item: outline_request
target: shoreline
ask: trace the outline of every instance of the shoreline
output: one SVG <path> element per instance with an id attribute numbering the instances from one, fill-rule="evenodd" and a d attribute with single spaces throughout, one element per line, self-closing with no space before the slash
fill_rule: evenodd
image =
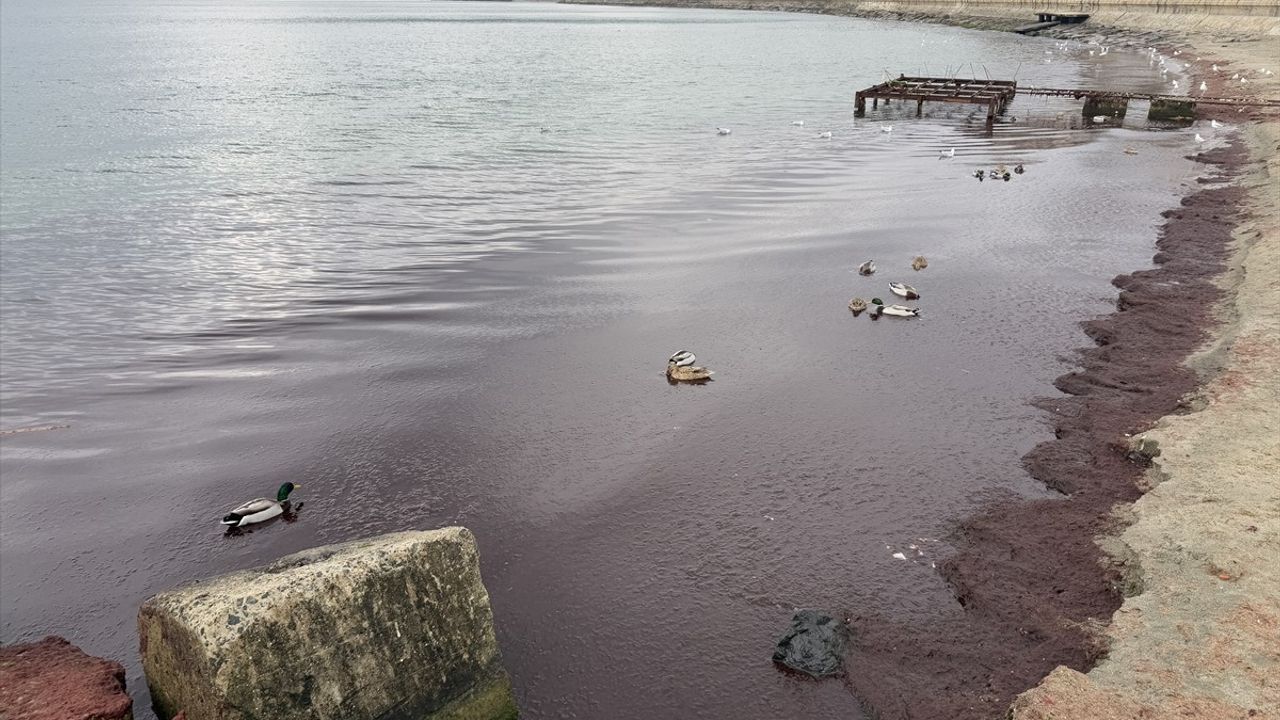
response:
<path id="1" fill-rule="evenodd" d="M 1056 439 L 1039 445 L 1023 458 L 1030 474 L 1066 499 L 1005 502 L 960 523 L 958 552 L 938 568 L 964 610 L 963 621 L 906 627 L 871 617 L 851 617 L 855 638 L 846 686 L 877 717 L 1015 718 L 1021 720 L 1187 716 L 1212 718 L 1277 717 L 1266 709 L 1280 707 L 1280 689 L 1266 682 L 1280 667 L 1280 601 L 1280 573 L 1268 567 L 1280 550 L 1280 443 L 1266 441 L 1280 425 L 1280 290 L 1277 234 L 1280 121 L 1257 110 L 1242 115 L 1224 110 L 1201 115 L 1244 124 L 1227 145 L 1196 156 L 1207 168 L 1200 185 L 1164 215 L 1153 269 L 1118 276 L 1116 312 L 1082 323 L 1096 345 L 1081 349 L 1080 367 L 1054 382 L 1066 395 L 1037 403 L 1054 417 Z M 1247 88 L 1206 72 L 1211 63 L 1248 72 L 1280 62 L 1267 37 L 1280 34 L 1280 18 L 1102 11 L 1083 24 L 1053 27 L 1041 35 L 1197 55 L 1191 79 L 1209 83 L 1212 94 L 1276 96 L 1278 84 L 1268 75 Z M 978 6 L 971 15 L 959 4 L 921 10 L 905 3 L 624 0 L 608 4 L 790 11 L 945 24 L 1001 31 L 1026 21 L 1033 5 Z M 1203 682 L 1205 671 L 1218 673 L 1214 683 Z"/>

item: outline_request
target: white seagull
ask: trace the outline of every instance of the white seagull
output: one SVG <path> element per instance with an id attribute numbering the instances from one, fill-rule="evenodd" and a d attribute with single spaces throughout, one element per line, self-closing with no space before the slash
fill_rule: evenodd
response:
<path id="1" fill-rule="evenodd" d="M 796 126 L 802 127 L 805 125 L 805 121 L 803 120 L 795 120 L 797 121 L 792 121 L 791 125 Z"/>
<path id="2" fill-rule="evenodd" d="M 953 159 L 955 156 L 955 148 L 949 148 L 951 149 L 941 151 L 938 159 Z"/>
<path id="3" fill-rule="evenodd" d="M 1215 129 L 1220 128 L 1224 125 L 1218 121 L 1215 119 L 1216 120 L 1211 120 L 1211 127 Z"/>
<path id="4" fill-rule="evenodd" d="M 821 139 L 830 139 L 833 137 L 833 133 L 830 131 L 821 132 L 818 137 Z"/>
<path id="5" fill-rule="evenodd" d="M 1203 93 L 1207 91 L 1207 85 L 1205 81 L 1202 81 L 1199 86 L 1199 89 L 1201 93 Z"/>
<path id="6" fill-rule="evenodd" d="M 881 125 L 880 128 L 881 132 L 890 133 L 894 130 L 892 125 Z"/>
<path id="7" fill-rule="evenodd" d="M 717 127 L 717 133 L 723 136 L 731 134 L 731 129 L 726 127 Z"/>
<path id="8" fill-rule="evenodd" d="M 1195 140 L 1197 143 L 1201 143 L 1205 142 L 1205 140 L 1199 133 L 1195 133 Z"/>

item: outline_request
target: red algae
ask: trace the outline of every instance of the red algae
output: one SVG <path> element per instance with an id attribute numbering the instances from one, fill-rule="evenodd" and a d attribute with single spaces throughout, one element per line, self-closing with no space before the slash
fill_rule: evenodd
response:
<path id="1" fill-rule="evenodd" d="M 1002 501 L 962 523 L 956 532 L 957 553 L 938 566 L 962 611 L 910 626 L 864 615 L 849 618 L 855 632 L 846 682 L 855 696 L 879 718 L 992 718 L 1002 716 L 1013 699 L 1058 666 L 1087 670 L 1106 650 L 1095 629 L 1121 605 L 1121 569 L 1106 561 L 1094 537 L 1114 530 L 1113 507 L 1139 498 L 1144 462 L 1130 452 L 1125 437 L 1146 430 L 1157 418 L 1179 411 L 1184 397 L 1198 386 L 1198 377 L 1183 362 L 1206 338 L 1214 306 L 1223 294 L 1213 280 L 1224 268 L 1245 190 L 1229 182 L 1245 164 L 1246 152 L 1236 144 L 1202 153 L 1194 159 L 1218 172 L 1169 212 L 1159 234 L 1154 269 L 1118 276 L 1113 283 L 1121 290 L 1115 313 L 1083 324 L 1097 346 L 1081 352 L 1079 369 L 1059 377 L 1055 386 L 1068 395 L 1040 401 L 1037 405 L 1052 413 L 1056 439 L 1037 445 L 1023 460 L 1034 478 L 1066 495 L 1060 499 Z"/>

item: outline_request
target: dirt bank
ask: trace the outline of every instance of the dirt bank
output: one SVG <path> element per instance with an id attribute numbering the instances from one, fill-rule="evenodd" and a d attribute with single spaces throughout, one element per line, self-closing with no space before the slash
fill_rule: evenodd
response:
<path id="1" fill-rule="evenodd" d="M 1218 118 L 1244 124 L 1230 145 L 1201 153 L 1205 169 L 1200 188 L 1169 213 L 1160 231 L 1156 269 L 1119 277 L 1117 313 L 1085 324 L 1098 346 L 1081 353 L 1080 369 L 1059 379 L 1057 386 L 1068 395 L 1043 402 L 1054 418 L 1057 439 L 1037 447 L 1024 459 L 1034 477 L 1067 494 L 1065 499 L 1003 504 L 961 524 L 957 554 L 939 567 L 965 612 L 934 622 L 908 627 L 875 617 L 851 617 L 855 633 L 849 688 L 881 718 L 992 718 L 1010 714 L 1018 720 L 1194 717 L 1213 718 L 1275 717 L 1280 704 L 1280 574 L 1272 566 L 1280 548 L 1280 247 L 1276 119 L 1230 110 Z M 1056 36 L 1178 52 L 1196 86 L 1202 79 L 1214 94 L 1276 96 L 1280 65 L 1280 18 L 1254 15 L 1136 12 L 1113 2 L 1083 26 L 1055 28 Z M 1026 18 L 1032 6 L 910 3 L 785 2 L 661 0 L 650 4 L 797 11 L 938 22 L 1002 30 Z"/>
<path id="2" fill-rule="evenodd" d="M 1062 667 L 1016 701 L 1012 715 L 1017 720 L 1156 718 L 1189 717 L 1208 719 L 1280 718 L 1280 575 L 1275 560 L 1280 554 L 1280 184 L 1280 125 L 1262 122 L 1243 129 L 1243 140 L 1255 160 L 1243 180 L 1248 219 L 1235 230 L 1229 271 L 1219 279 L 1227 298 L 1215 307 L 1220 324 L 1214 338 L 1186 363 L 1209 382 L 1183 401 L 1183 412 L 1166 417 L 1141 437 L 1161 450 L 1146 478 L 1153 489 L 1120 514 L 1129 525 L 1119 536 L 1102 541 L 1122 563 L 1135 594 L 1126 599 L 1106 630 L 1107 654 L 1087 675 Z"/>

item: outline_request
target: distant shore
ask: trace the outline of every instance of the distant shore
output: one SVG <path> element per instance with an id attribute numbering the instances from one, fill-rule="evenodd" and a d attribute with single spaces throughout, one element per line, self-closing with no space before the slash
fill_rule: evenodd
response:
<path id="1" fill-rule="evenodd" d="M 1280 445 L 1280 260 L 1280 117 L 1223 109 L 1214 118 L 1237 128 L 1229 145 L 1199 153 L 1206 174 L 1160 227 L 1156 268 L 1115 279 L 1122 291 L 1114 314 L 1085 323 L 1099 346 L 1083 352 L 1080 369 L 1057 380 L 1067 397 L 1054 403 L 1057 436 L 1024 458 L 1034 477 L 1070 494 L 1067 502 L 1003 505 L 962 523 L 958 553 L 938 568 L 966 610 L 966 627 L 919 629 L 858 626 L 848 685 L 880 717 L 1010 717 L 1022 720 L 1155 717 L 1276 718 L 1280 688 L 1267 680 L 1280 674 L 1280 572 L 1273 567 L 1280 545 Z M 1194 85 L 1205 82 L 1211 95 L 1280 97 L 1280 7 L 1273 3 L 1150 4 L 1090 2 L 1090 21 L 1042 31 L 1047 36 L 1180 54 Z M 1033 20 L 1036 9 L 1074 9 L 1027 2 L 820 2 L 808 0 L 617 0 L 603 4 L 799 12 L 948 24 L 976 29 L 1007 30 Z M 1038 685 L 1028 672 L 1050 673 Z"/>

